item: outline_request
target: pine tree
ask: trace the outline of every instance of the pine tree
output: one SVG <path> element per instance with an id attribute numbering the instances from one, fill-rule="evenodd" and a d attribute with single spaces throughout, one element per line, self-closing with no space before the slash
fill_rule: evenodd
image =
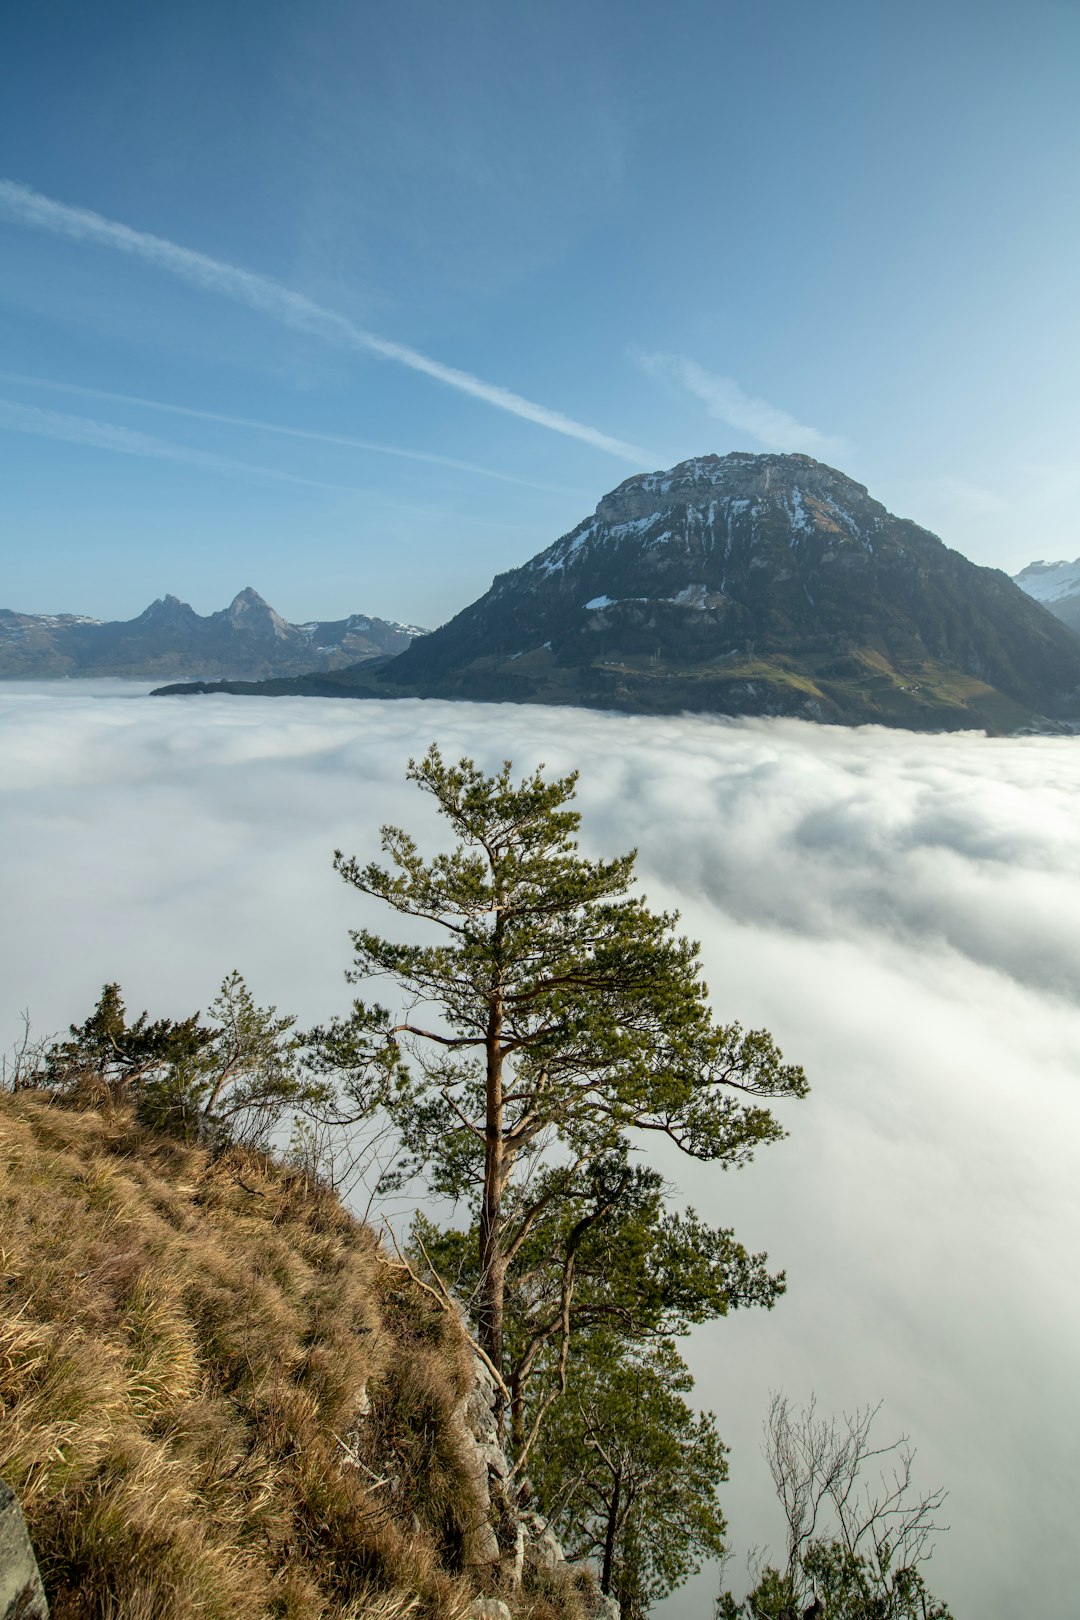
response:
<path id="1" fill-rule="evenodd" d="M 499 1374 L 503 1374 L 507 1277 L 564 1186 L 636 1137 L 661 1136 L 691 1156 L 727 1167 L 747 1163 L 757 1148 L 785 1134 L 762 1100 L 805 1094 L 802 1068 L 785 1063 L 770 1034 L 714 1021 L 696 944 L 675 933 L 676 915 L 654 912 L 633 893 L 635 852 L 597 861 L 580 854 L 576 839 L 580 817 L 571 807 L 577 773 L 547 780 L 541 769 L 515 782 L 510 764 L 487 776 L 468 758 L 447 765 L 435 745 L 407 772 L 449 822 L 457 841 L 450 851 L 425 860 L 412 836 L 395 825 L 381 829 L 386 867 L 335 854 L 335 867 L 349 884 L 420 926 L 422 941 L 408 944 L 362 928 L 354 932 L 353 981 L 379 975 L 395 980 L 406 1002 L 401 1015 L 357 1001 L 349 1025 L 330 1032 L 339 1052 L 352 1041 L 355 1099 L 370 1104 L 372 1086 L 397 1123 L 413 1162 L 439 1195 L 475 1200 L 478 1341 Z"/>

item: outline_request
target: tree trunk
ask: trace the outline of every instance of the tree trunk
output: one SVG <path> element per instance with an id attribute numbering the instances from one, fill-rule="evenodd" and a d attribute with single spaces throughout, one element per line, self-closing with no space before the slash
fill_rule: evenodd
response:
<path id="1" fill-rule="evenodd" d="M 501 994 L 495 994 L 490 1003 L 486 1043 L 485 1158 L 479 1229 L 480 1296 L 478 1310 L 478 1336 L 481 1346 L 497 1368 L 503 1371 L 503 1333 L 506 1263 L 502 1250 L 501 1206 L 504 1182 L 503 1088 L 501 1036 L 503 1015 Z M 502 1434 L 505 1401 L 500 1392 L 496 1394 L 496 1417 Z"/>
<path id="2" fill-rule="evenodd" d="M 509 1381 L 511 1396 L 510 1416 L 511 1420 L 510 1446 L 512 1455 L 515 1459 L 519 1457 L 525 1445 L 525 1399 L 523 1381 L 516 1373 Z"/>
<path id="3" fill-rule="evenodd" d="M 620 1503 L 621 1487 L 621 1475 L 616 1473 L 608 1512 L 600 1583 L 601 1591 L 605 1596 L 610 1595 Z"/>

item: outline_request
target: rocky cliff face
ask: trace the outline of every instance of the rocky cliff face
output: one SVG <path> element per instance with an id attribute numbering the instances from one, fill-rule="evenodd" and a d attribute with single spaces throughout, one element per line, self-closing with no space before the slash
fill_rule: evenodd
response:
<path id="1" fill-rule="evenodd" d="M 236 596 L 227 609 L 200 617 L 188 604 L 169 594 L 153 603 L 132 621 L 102 622 L 75 615 L 28 615 L 0 609 L 0 678 L 31 678 L 116 676 L 145 680 L 178 677 L 255 679 L 331 670 L 402 651 L 416 635 L 424 634 L 418 628 L 355 614 L 336 621 L 320 621 L 297 625 L 288 623 L 250 586 Z"/>
<path id="2" fill-rule="evenodd" d="M 500 1442 L 495 1414 L 495 1385 L 489 1371 L 477 1357 L 475 1364 L 475 1382 L 457 1414 L 462 1450 L 469 1462 L 478 1508 L 472 1559 L 474 1566 L 488 1566 L 494 1588 L 512 1599 L 522 1586 L 539 1575 L 560 1577 L 569 1585 L 575 1574 L 546 1518 L 519 1503 L 508 1460 Z M 587 1620 L 619 1620 L 619 1605 L 614 1598 L 601 1594 L 587 1570 L 577 1570 L 576 1594 Z M 510 1620 L 511 1610 L 504 1597 L 480 1598 L 472 1608 L 476 1620 Z"/>
<path id="3" fill-rule="evenodd" d="M 521 568 L 498 577 L 484 597 L 382 668 L 370 684 L 431 695 L 583 703 L 628 709 L 784 713 L 848 722 L 874 720 L 932 730 L 967 725 L 1013 731 L 1041 716 L 1080 721 L 1080 644 L 1001 572 L 976 566 L 916 524 L 892 515 L 855 480 L 804 455 L 734 455 L 697 457 L 668 471 L 632 477 L 600 501 L 593 515 Z"/>

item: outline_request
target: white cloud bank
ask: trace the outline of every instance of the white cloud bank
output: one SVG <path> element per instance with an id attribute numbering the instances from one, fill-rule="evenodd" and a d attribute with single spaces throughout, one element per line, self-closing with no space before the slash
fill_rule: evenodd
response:
<path id="1" fill-rule="evenodd" d="M 60 203 L 16 182 L 0 178 L 0 218 L 57 235 L 122 252 L 201 289 L 231 299 L 285 325 L 348 350 L 376 354 L 516 416 L 636 464 L 648 459 L 642 451 L 601 431 L 462 370 L 448 366 L 408 346 L 379 337 L 274 280 L 219 260 L 87 210 Z"/>
<path id="2" fill-rule="evenodd" d="M 0 880 L 6 923 L 0 934 L 0 1040 L 10 1041 L 25 1005 L 42 1031 L 85 1016 L 105 978 L 119 978 L 133 1008 L 178 1014 L 205 1004 L 224 971 L 239 965 L 257 995 L 314 1020 L 346 1005 L 347 928 L 361 923 L 361 900 L 331 873 L 330 850 L 375 851 L 379 823 L 396 819 L 429 837 L 439 826 L 403 775 L 406 758 L 436 737 L 448 754 L 469 751 L 485 764 L 582 766 L 583 838 L 597 854 L 639 845 L 643 886 L 654 904 L 676 905 L 703 951 L 718 1011 L 774 1030 L 788 1057 L 806 1063 L 814 1094 L 785 1112 L 792 1137 L 738 1177 L 664 1160 L 688 1197 L 788 1270 L 789 1293 L 774 1312 L 737 1315 L 696 1334 L 691 1350 L 700 1392 L 734 1449 L 726 1507 L 739 1543 L 780 1539 L 757 1440 L 772 1386 L 835 1410 L 885 1398 L 881 1433 L 911 1432 L 921 1480 L 951 1489 L 931 1583 L 963 1617 L 1071 1620 L 1075 1614 L 1074 1505 L 1078 1495 L 1080 1138 L 1080 744 L 1068 739 L 993 740 L 819 728 L 795 722 L 661 720 L 499 706 L 122 697 L 123 688 L 0 686 Z M 708 1613 L 715 1572 L 671 1601 L 678 1620 Z"/>
<path id="3" fill-rule="evenodd" d="M 706 405 L 709 416 L 742 433 L 747 433 L 768 449 L 779 452 L 802 452 L 817 455 L 840 455 L 849 448 L 842 438 L 826 434 L 802 423 L 789 413 L 761 399 L 748 395 L 735 379 L 710 372 L 690 358 L 669 353 L 634 350 L 631 357 L 650 376 L 682 389 Z"/>

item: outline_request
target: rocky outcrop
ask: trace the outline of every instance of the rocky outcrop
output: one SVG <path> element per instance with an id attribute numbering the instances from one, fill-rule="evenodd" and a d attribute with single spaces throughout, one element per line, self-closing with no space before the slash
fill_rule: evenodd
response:
<path id="1" fill-rule="evenodd" d="M 0 1620 L 48 1620 L 48 1608 L 35 1556 L 17 1498 L 4 1482 L 0 1480 Z"/>
<path id="2" fill-rule="evenodd" d="M 601 1593 L 586 1566 L 571 1566 L 546 1517 L 521 1505 L 508 1460 L 499 1438 L 496 1414 L 496 1387 L 490 1371 L 477 1356 L 474 1383 L 457 1413 L 461 1449 L 469 1463 L 476 1496 L 477 1516 L 469 1561 L 485 1585 L 484 1568 L 493 1586 L 511 1598 L 531 1576 L 576 1575 L 585 1577 L 576 1590 L 589 1620 L 620 1620 L 618 1601 Z M 511 1610 L 504 1598 L 494 1596 L 477 1599 L 472 1608 L 472 1620 L 511 1620 Z"/>
<path id="3" fill-rule="evenodd" d="M 538 1513 L 526 1511 L 520 1514 L 524 1544 L 523 1551 L 525 1565 L 535 1570 L 550 1571 L 565 1565 L 567 1561 L 562 1547 L 546 1519 Z"/>
<path id="4" fill-rule="evenodd" d="M 467 1563 L 477 1568 L 498 1568 L 501 1580 L 513 1588 L 520 1583 L 523 1549 L 520 1527 L 514 1507 L 509 1464 L 499 1439 L 495 1410 L 496 1390 L 490 1370 L 476 1357 L 474 1383 L 456 1417 L 462 1454 L 472 1481 L 476 1503 L 476 1515 L 471 1545 L 466 1552 Z"/>

